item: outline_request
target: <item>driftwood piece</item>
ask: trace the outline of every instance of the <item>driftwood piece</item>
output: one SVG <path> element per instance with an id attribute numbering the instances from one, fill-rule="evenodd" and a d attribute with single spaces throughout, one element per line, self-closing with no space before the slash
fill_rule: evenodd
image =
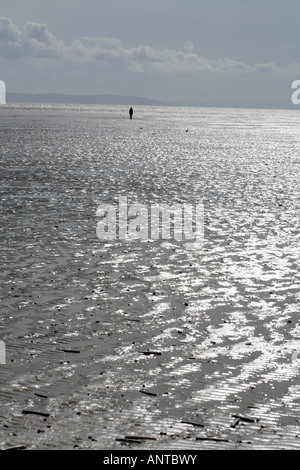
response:
<path id="1" fill-rule="evenodd" d="M 121 442 L 129 444 L 134 443 L 141 444 L 142 442 L 141 440 L 125 438 L 116 438 L 115 440 L 119 442 Z"/>
<path id="2" fill-rule="evenodd" d="M 196 440 L 201 441 L 205 441 L 222 442 L 230 442 L 226 439 L 210 437 L 196 437 Z"/>
<path id="3" fill-rule="evenodd" d="M 160 356 L 162 353 L 158 351 L 138 351 L 142 354 L 147 355 L 156 355 Z"/>
<path id="4" fill-rule="evenodd" d="M 61 351 L 66 353 L 79 354 L 80 354 L 80 351 L 79 350 L 67 349 L 58 349 Z"/>
<path id="5" fill-rule="evenodd" d="M 259 421 L 259 420 L 254 418 L 250 418 L 234 414 L 233 416 L 232 414 L 232 417 L 240 420 L 241 421 L 249 423 L 254 423 Z"/>
<path id="6" fill-rule="evenodd" d="M 8 447 L 10 448 L 3 449 L 1 450 L 10 451 L 19 450 L 23 450 L 27 448 L 27 446 L 23 445 L 17 445 L 19 446 Z"/>
<path id="7" fill-rule="evenodd" d="M 181 421 L 181 423 L 186 424 L 192 425 L 198 427 L 204 427 L 204 425 L 203 424 L 191 421 Z"/>
<path id="8" fill-rule="evenodd" d="M 38 397 L 47 399 L 49 397 L 47 396 L 39 393 L 35 393 L 36 396 Z"/>
<path id="9" fill-rule="evenodd" d="M 152 392 L 151 392 L 141 389 L 140 392 L 147 395 L 152 396 L 157 396 L 157 394 Z"/>
<path id="10" fill-rule="evenodd" d="M 47 413 L 31 410 L 24 410 L 23 409 L 22 414 L 29 415 L 29 414 L 33 415 L 36 415 L 44 417 L 49 417 L 50 415 L 51 414 Z"/>

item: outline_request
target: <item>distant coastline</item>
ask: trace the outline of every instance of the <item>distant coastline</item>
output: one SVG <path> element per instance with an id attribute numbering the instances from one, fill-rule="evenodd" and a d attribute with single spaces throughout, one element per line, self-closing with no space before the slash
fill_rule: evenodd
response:
<path id="1" fill-rule="evenodd" d="M 137 96 L 116 95 L 104 94 L 80 95 L 57 93 L 30 93 L 6 92 L 6 100 L 7 104 L 21 103 L 34 104 L 40 103 L 48 104 L 93 105 L 113 105 L 136 106 L 154 106 L 199 107 L 254 109 L 275 109 L 299 111 L 300 107 L 293 105 L 292 101 L 287 100 L 283 102 L 280 100 L 274 102 L 273 106 L 270 106 L 267 100 L 253 100 L 242 104 L 239 102 L 234 102 L 225 97 L 221 100 L 212 101 L 207 98 L 199 98 L 192 99 L 184 98 L 163 102 L 163 101 Z"/>
<path id="2" fill-rule="evenodd" d="M 172 105 L 161 101 L 135 96 L 107 95 L 102 94 L 92 95 L 73 95 L 58 93 L 33 94 L 8 92 L 7 95 L 7 103 L 41 103 L 64 104 L 76 104 L 95 105 L 99 104 L 108 105 L 142 105 L 161 106 Z"/>

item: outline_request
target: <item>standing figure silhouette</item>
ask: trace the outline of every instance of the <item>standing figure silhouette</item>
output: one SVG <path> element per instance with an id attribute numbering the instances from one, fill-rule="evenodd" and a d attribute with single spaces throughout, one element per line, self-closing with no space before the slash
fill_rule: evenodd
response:
<path id="1" fill-rule="evenodd" d="M 130 107 L 129 112 L 130 119 L 132 119 L 133 113 L 133 109 L 134 108 Z"/>

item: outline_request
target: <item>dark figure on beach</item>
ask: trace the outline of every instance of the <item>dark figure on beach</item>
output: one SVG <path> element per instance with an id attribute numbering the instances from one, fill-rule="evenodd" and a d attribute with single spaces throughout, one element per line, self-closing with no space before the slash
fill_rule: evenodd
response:
<path id="1" fill-rule="evenodd" d="M 133 109 L 134 108 L 130 107 L 129 112 L 130 119 L 132 119 L 133 113 Z"/>

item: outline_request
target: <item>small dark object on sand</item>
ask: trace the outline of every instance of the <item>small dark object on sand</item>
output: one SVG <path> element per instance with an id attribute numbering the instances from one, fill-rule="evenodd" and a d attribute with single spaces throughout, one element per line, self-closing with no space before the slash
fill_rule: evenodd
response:
<path id="1" fill-rule="evenodd" d="M 161 355 L 162 353 L 158 351 L 138 351 L 142 354 L 147 355 Z"/>
<path id="2" fill-rule="evenodd" d="M 79 354 L 80 354 L 80 351 L 79 350 L 65 349 L 61 349 L 59 350 L 66 353 Z"/>
<path id="3" fill-rule="evenodd" d="M 181 423 L 185 424 L 189 424 L 194 426 L 203 427 L 205 426 L 203 424 L 190 421 L 181 421 Z"/>
<path id="4" fill-rule="evenodd" d="M 157 396 L 157 394 L 152 392 L 147 392 L 149 391 L 143 390 L 141 388 L 140 392 L 147 395 L 152 396 Z"/>
<path id="5" fill-rule="evenodd" d="M 20 445 L 18 446 L 11 447 L 4 449 L 1 450 L 11 451 L 18 450 L 23 450 L 27 448 L 28 447 L 24 445 Z"/>
<path id="6" fill-rule="evenodd" d="M 249 418 L 238 415 L 234 415 L 236 414 L 232 415 L 232 417 L 240 420 L 245 422 L 252 423 L 258 422 L 260 420 L 253 418 Z"/>
<path id="7" fill-rule="evenodd" d="M 202 441 L 206 441 L 221 442 L 230 442 L 226 439 L 210 437 L 196 437 L 196 440 Z"/>
<path id="8" fill-rule="evenodd" d="M 134 439 L 122 438 L 116 438 L 115 440 L 119 442 L 127 443 L 129 444 L 134 443 L 141 444 L 142 442 L 142 441 Z"/>
<path id="9" fill-rule="evenodd" d="M 22 414 L 27 414 L 36 415 L 44 417 L 46 417 L 46 418 L 50 416 L 50 414 L 48 413 L 40 412 L 32 410 L 24 410 L 23 409 Z"/>
<path id="10" fill-rule="evenodd" d="M 234 422 L 231 424 L 231 428 L 235 428 L 240 422 L 241 421 L 240 418 L 236 418 Z"/>

